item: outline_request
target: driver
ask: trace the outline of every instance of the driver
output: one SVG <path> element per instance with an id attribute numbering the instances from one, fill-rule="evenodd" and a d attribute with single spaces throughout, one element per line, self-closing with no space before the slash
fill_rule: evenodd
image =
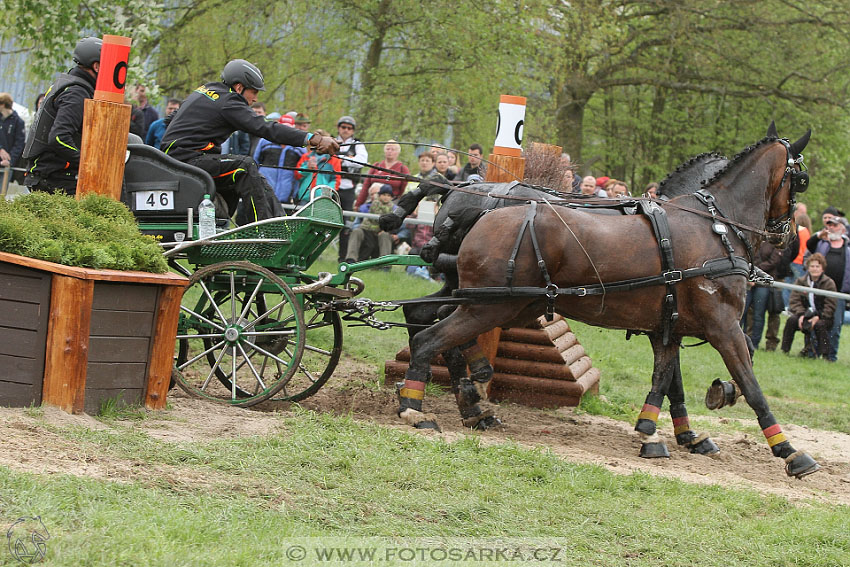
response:
<path id="1" fill-rule="evenodd" d="M 51 193 L 62 191 L 72 195 L 76 193 L 77 176 L 79 167 L 84 109 L 84 101 L 93 97 L 100 64 L 101 38 L 88 37 L 78 41 L 73 52 L 73 59 L 77 66 L 66 73 L 59 74 L 55 82 L 48 90 L 29 131 L 23 157 L 28 160 L 24 183 L 30 190 L 38 190 Z"/>
<path id="2" fill-rule="evenodd" d="M 250 156 L 221 154 L 221 145 L 237 129 L 282 145 L 305 146 L 320 153 L 335 154 L 340 147 L 333 138 L 317 133 L 309 133 L 275 122 L 269 122 L 252 111 L 250 105 L 257 101 L 258 91 L 265 89 L 263 75 L 256 66 L 243 59 L 235 59 L 226 64 L 221 74 L 221 82 L 209 82 L 202 85 L 189 95 L 178 110 L 166 119 L 167 128 L 159 147 L 169 156 L 207 171 L 215 180 L 217 193 L 226 203 L 228 216 L 232 216 L 241 197 L 242 205 L 238 221 L 245 223 L 283 215 L 283 210 L 271 187 Z"/>

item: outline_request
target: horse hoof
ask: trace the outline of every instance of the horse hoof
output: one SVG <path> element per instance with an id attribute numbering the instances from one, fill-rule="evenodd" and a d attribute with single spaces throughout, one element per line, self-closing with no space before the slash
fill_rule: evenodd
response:
<path id="1" fill-rule="evenodd" d="M 720 450 L 710 437 L 706 436 L 700 440 L 689 445 L 690 452 L 693 454 L 707 455 L 708 456 L 718 454 Z"/>
<path id="2" fill-rule="evenodd" d="M 441 429 L 435 421 L 425 420 L 427 421 L 420 421 L 413 426 L 417 429 L 429 430 L 433 430 L 437 432 L 441 432 Z"/>
<path id="3" fill-rule="evenodd" d="M 654 442 L 650 443 L 642 443 L 639 456 L 643 458 L 669 458 L 670 456 L 669 452 L 666 446 L 663 442 Z"/>
<path id="4" fill-rule="evenodd" d="M 708 409 L 713 410 L 719 409 L 723 407 L 735 405 L 737 398 L 742 394 L 736 383 L 715 379 L 707 391 L 705 398 L 705 404 Z"/>
<path id="5" fill-rule="evenodd" d="M 816 472 L 822 468 L 811 456 L 802 451 L 798 451 L 785 458 L 786 464 L 785 470 L 787 475 L 791 477 L 801 478 Z"/>
<path id="6" fill-rule="evenodd" d="M 475 430 L 483 431 L 494 428 L 501 427 L 503 424 L 500 419 L 494 416 L 488 416 L 478 422 L 473 428 Z"/>

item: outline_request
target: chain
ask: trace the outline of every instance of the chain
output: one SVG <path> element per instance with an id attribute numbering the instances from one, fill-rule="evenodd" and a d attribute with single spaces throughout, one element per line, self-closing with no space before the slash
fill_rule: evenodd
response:
<path id="1" fill-rule="evenodd" d="M 368 326 L 380 330 L 387 330 L 395 326 L 408 326 L 404 324 L 385 322 L 376 318 L 375 314 L 379 312 L 393 312 L 402 306 L 392 302 L 376 302 L 364 297 L 350 300 L 337 300 L 315 304 L 318 312 L 329 311 L 343 312 L 342 319 L 348 322 L 358 322 L 348 325 L 352 327 L 361 326 Z"/>

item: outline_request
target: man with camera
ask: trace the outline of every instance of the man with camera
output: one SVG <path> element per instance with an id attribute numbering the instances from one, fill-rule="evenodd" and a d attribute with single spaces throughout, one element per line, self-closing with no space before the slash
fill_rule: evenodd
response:
<path id="1" fill-rule="evenodd" d="M 819 356 L 829 360 L 830 345 L 829 334 L 833 322 L 837 302 L 835 298 L 797 291 L 793 291 L 790 296 L 789 309 L 790 313 L 783 334 L 781 349 L 786 355 L 790 351 L 795 332 L 799 330 L 805 334 L 805 347 L 800 354 L 812 358 Z M 805 260 L 807 273 L 796 281 L 794 285 L 836 292 L 835 282 L 824 273 L 827 264 L 823 255 L 815 252 Z"/>

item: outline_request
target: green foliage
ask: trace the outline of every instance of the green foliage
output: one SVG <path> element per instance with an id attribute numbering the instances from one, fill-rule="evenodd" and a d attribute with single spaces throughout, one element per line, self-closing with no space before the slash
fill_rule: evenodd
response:
<path id="1" fill-rule="evenodd" d="M 0 200 L 0 250 L 7 252 L 71 266 L 101 269 L 134 270 L 161 273 L 167 272 L 167 265 L 156 242 L 151 238 L 140 233 L 132 213 L 121 203 L 109 198 L 97 195 L 89 195 L 79 201 L 66 195 L 35 192 L 10 201 Z"/>

